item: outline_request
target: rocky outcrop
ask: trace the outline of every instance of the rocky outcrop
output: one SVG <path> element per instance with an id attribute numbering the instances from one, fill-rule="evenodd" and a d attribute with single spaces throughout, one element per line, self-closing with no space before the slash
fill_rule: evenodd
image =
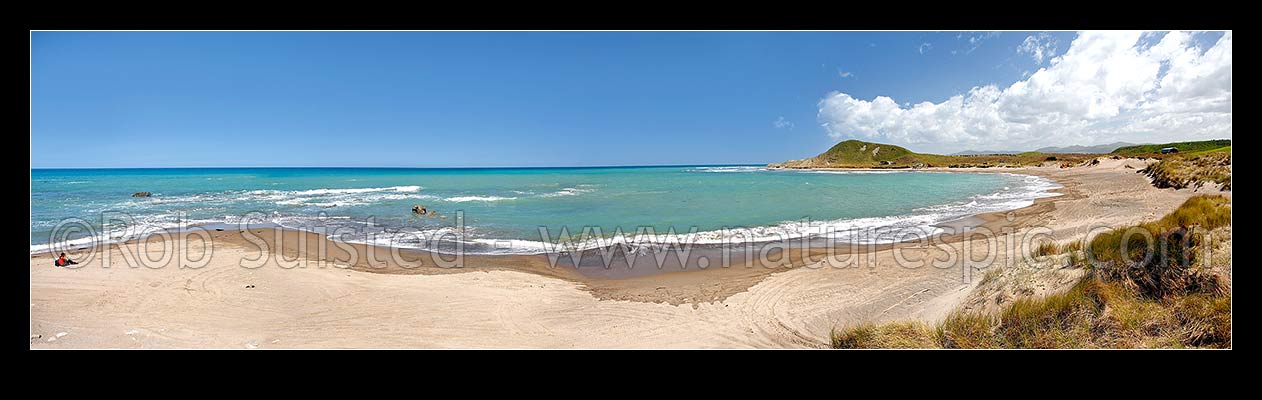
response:
<path id="1" fill-rule="evenodd" d="M 151 193 L 149 192 L 137 192 L 133 194 L 132 197 L 151 197 Z"/>
<path id="2" fill-rule="evenodd" d="M 792 160 L 781 163 L 776 163 L 768 164 L 768 168 L 801 169 L 818 168 L 829 167 L 828 163 L 821 160 L 817 157 L 797 160 Z"/>
<path id="3" fill-rule="evenodd" d="M 428 209 L 426 206 L 417 204 L 419 205 L 414 205 L 411 209 L 412 213 L 419 216 L 426 216 L 433 217 L 438 216 L 437 211 Z M 444 216 L 439 218 L 445 218 Z"/>

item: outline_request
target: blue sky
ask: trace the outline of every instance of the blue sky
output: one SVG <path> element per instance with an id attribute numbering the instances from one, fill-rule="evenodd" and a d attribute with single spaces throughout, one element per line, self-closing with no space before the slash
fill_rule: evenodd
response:
<path id="1" fill-rule="evenodd" d="M 948 105 L 950 98 L 990 84 L 1002 89 L 1054 64 L 1020 48 L 1037 36 L 1053 56 L 1066 52 L 1077 33 L 860 32 L 32 32 L 31 37 L 31 167 L 310 166 L 524 166 L 763 163 L 815 155 L 844 138 L 883 139 L 924 151 L 944 151 L 975 147 L 1009 147 L 978 136 L 939 137 L 910 127 L 909 114 L 896 110 L 877 125 L 857 108 L 883 95 L 909 112 L 916 103 Z M 1186 45 L 1206 47 L 1226 41 L 1226 137 L 1230 137 L 1230 33 L 1222 40 L 1198 35 Z M 1084 141 L 1110 142 L 1104 134 Z"/>

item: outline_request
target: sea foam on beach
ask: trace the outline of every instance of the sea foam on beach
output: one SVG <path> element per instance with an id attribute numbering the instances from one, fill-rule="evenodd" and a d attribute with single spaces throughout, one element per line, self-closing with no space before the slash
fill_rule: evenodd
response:
<path id="1" fill-rule="evenodd" d="M 587 238 L 580 238 L 573 248 L 586 249 L 621 242 L 651 249 L 675 243 L 710 245 L 774 241 L 832 235 L 833 240 L 876 243 L 900 240 L 878 230 L 934 234 L 938 224 L 976 214 L 1019 208 L 1051 193 L 1058 185 L 1045 178 L 1015 174 L 990 173 L 982 174 L 911 171 L 847 171 L 769 170 L 761 166 L 507 169 L 323 169 L 33 170 L 32 206 L 31 253 L 86 246 L 102 241 L 124 240 L 175 227 L 211 223 L 231 224 L 258 223 L 322 232 L 347 232 L 336 239 L 419 249 L 442 250 L 437 242 L 461 240 L 466 252 L 492 254 L 534 254 L 553 251 L 562 228 L 579 237 L 589 227 Z M 409 211 L 417 203 L 437 212 L 438 216 L 418 216 Z M 90 228 L 66 233 L 68 219 Z M 135 191 L 152 191 L 152 198 L 132 198 Z"/>

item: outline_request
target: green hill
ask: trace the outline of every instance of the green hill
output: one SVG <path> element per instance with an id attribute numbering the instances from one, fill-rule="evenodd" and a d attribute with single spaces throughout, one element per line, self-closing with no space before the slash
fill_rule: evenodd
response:
<path id="1" fill-rule="evenodd" d="M 1092 158 L 1089 154 L 1049 154 L 1034 152 L 1015 154 L 961 155 L 943 155 L 916 153 L 900 146 L 854 140 L 846 140 L 835 145 L 826 151 L 814 157 L 768 165 L 777 168 L 878 168 L 961 167 L 1011 167 L 1027 165 L 1037 165 L 1044 162 L 1060 162 L 1067 165 L 1073 165 Z"/>
<path id="2" fill-rule="evenodd" d="M 1231 146 L 1231 139 L 1221 139 L 1217 140 L 1182 142 L 1128 146 L 1118 148 L 1112 151 L 1113 154 L 1126 154 L 1130 155 L 1139 154 L 1159 154 L 1162 148 L 1170 147 L 1174 147 L 1178 149 L 1180 153 L 1204 152 L 1221 148 Z"/>
<path id="3" fill-rule="evenodd" d="M 906 149 L 898 146 L 859 141 L 860 140 L 848 140 L 839 143 L 818 156 L 820 160 L 832 164 L 878 164 L 882 161 L 894 162 L 901 158 L 916 154 Z"/>

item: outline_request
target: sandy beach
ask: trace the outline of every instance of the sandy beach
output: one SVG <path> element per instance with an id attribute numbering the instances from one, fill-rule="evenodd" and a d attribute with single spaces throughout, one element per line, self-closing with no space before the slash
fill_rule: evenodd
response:
<path id="1" fill-rule="evenodd" d="M 568 268 L 551 268 L 545 256 L 467 256 L 463 268 L 444 268 L 427 264 L 412 269 L 391 261 L 369 262 L 366 254 L 389 260 L 390 249 L 361 245 L 344 248 L 325 242 L 326 252 L 298 248 L 297 243 L 320 244 L 324 236 L 305 232 L 262 229 L 252 232 L 272 248 L 285 248 L 261 267 L 247 268 L 241 262 L 261 255 L 256 243 L 234 230 L 211 231 L 213 257 L 205 267 L 181 269 L 181 259 L 194 259 L 208 250 L 202 240 L 175 238 L 169 243 L 146 241 L 149 252 L 161 259 L 163 244 L 187 248 L 187 256 L 130 268 L 126 258 L 139 255 L 140 241 L 108 246 L 77 268 L 54 268 L 50 254 L 33 254 L 30 260 L 31 348 L 737 348 L 826 348 L 831 329 L 863 321 L 938 320 L 967 301 L 985 268 L 1001 268 L 1022 253 L 969 240 L 963 235 L 950 235 L 938 243 L 904 243 L 882 246 L 857 266 L 839 265 L 820 249 L 787 251 L 790 264 L 771 269 L 758 263 L 617 279 L 592 278 Z M 1200 191 L 1154 188 L 1138 170 L 1147 163 L 1141 160 L 1101 158 L 1098 165 L 1061 168 L 1054 166 L 1023 168 L 955 169 L 951 172 L 1016 173 L 1049 177 L 1064 186 L 1057 195 L 1016 211 L 977 215 L 980 227 L 1016 238 L 1037 230 L 1063 242 L 1082 237 L 1093 227 L 1123 225 L 1160 217 Z M 941 264 L 907 268 L 905 260 L 945 260 Z M 992 261 L 972 263 L 951 254 L 972 254 Z M 348 263 L 352 251 L 358 260 Z"/>

